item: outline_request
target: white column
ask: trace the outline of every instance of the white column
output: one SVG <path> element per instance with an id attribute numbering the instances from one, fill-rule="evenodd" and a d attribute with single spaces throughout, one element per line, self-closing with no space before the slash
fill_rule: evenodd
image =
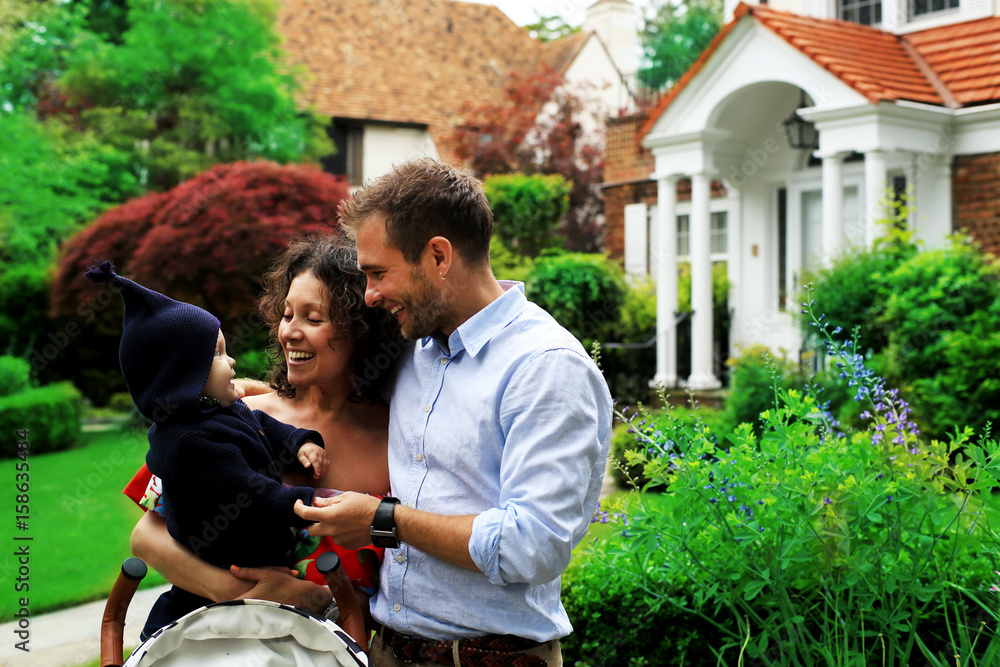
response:
<path id="1" fill-rule="evenodd" d="M 676 196 L 677 176 L 658 178 L 657 203 L 657 247 L 655 253 L 656 270 L 657 320 L 657 360 L 656 373 L 651 384 L 672 388 L 677 385 L 677 339 L 675 325 L 678 295 L 676 227 Z"/>
<path id="2" fill-rule="evenodd" d="M 844 153 L 822 154 L 822 229 L 823 257 L 825 265 L 830 265 L 835 257 L 842 251 L 844 242 L 843 216 L 843 186 L 842 169 Z"/>
<path id="3" fill-rule="evenodd" d="M 708 173 L 692 174 L 692 192 L 690 226 L 690 245 L 692 292 L 692 366 L 688 384 L 691 389 L 704 390 L 717 389 L 722 385 L 713 373 L 713 349 L 712 270 L 710 254 L 710 210 L 711 182 Z"/>
<path id="4" fill-rule="evenodd" d="M 865 163 L 864 167 L 865 179 L 865 245 L 869 248 L 873 246 L 876 237 L 880 231 L 878 227 L 885 218 L 885 211 L 882 202 L 886 195 L 887 182 L 886 177 L 887 170 L 885 154 L 880 150 L 876 150 L 865 152 Z"/>

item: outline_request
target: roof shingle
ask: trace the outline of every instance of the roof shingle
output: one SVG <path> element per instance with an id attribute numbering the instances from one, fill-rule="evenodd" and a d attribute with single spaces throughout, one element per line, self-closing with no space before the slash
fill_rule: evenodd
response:
<path id="1" fill-rule="evenodd" d="M 327 116 L 427 125 L 444 161 L 454 159 L 446 142 L 465 102 L 500 102 L 509 72 L 534 72 L 541 59 L 539 44 L 493 5 L 441 0 L 283 0 L 280 9 L 278 27 L 291 62 L 308 71 L 299 102 Z"/>

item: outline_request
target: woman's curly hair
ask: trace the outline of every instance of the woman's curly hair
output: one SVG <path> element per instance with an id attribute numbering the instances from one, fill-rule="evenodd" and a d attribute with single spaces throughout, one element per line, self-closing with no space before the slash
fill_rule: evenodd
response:
<path id="1" fill-rule="evenodd" d="M 352 242 L 343 236 L 330 234 L 310 234 L 294 239 L 263 278 L 264 291 L 259 303 L 259 311 L 270 332 L 269 357 L 271 364 L 269 383 L 281 397 L 295 397 L 295 388 L 288 382 L 287 363 L 278 340 L 278 326 L 285 312 L 285 300 L 294 277 L 309 271 L 326 286 L 330 297 L 330 319 L 337 333 L 330 343 L 339 338 L 347 337 L 354 341 L 352 400 L 373 403 L 381 400 L 384 386 L 400 358 L 405 342 L 401 337 L 397 321 L 385 309 L 368 307 L 365 302 L 366 276 L 359 268 L 356 250 Z"/>

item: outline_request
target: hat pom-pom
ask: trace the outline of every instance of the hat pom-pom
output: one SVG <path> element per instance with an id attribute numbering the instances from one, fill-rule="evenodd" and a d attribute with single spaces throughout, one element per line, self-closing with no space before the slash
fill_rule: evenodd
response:
<path id="1" fill-rule="evenodd" d="M 114 266 L 112 262 L 106 260 L 97 263 L 89 268 L 85 275 L 91 282 L 100 283 L 105 283 L 109 282 L 117 276 L 114 272 Z"/>

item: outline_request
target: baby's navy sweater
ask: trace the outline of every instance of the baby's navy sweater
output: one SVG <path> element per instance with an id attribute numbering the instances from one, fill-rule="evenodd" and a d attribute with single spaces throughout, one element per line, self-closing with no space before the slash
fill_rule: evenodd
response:
<path id="1" fill-rule="evenodd" d="M 324 442 L 317 432 L 287 425 L 258 410 L 251 411 L 241 399 L 228 408 L 218 407 L 207 411 L 187 410 L 151 427 L 148 435 L 150 446 L 146 459 L 149 470 L 162 480 L 166 523 L 170 535 L 203 559 L 219 567 L 227 568 L 232 564 L 243 566 L 288 565 L 288 553 L 295 543 L 290 527 L 301 528 L 310 524 L 293 513 L 296 498 L 311 506 L 314 489 L 307 487 L 283 488 L 280 474 L 286 470 L 303 470 L 296 455 L 303 442 L 310 440 L 322 447 Z"/>

